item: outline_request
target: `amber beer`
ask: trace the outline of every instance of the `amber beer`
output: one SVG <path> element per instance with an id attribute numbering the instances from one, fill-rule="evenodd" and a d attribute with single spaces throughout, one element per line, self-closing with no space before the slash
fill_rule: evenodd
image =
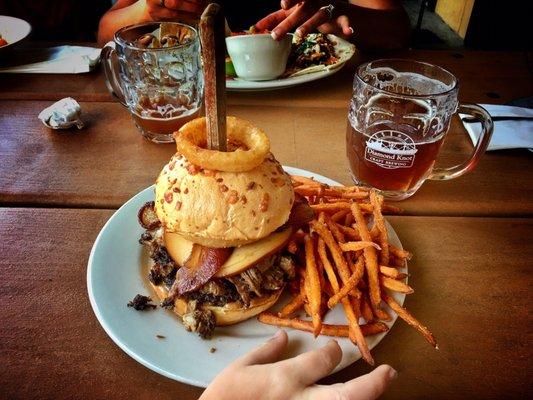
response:
<path id="1" fill-rule="evenodd" d="M 400 150 L 393 152 L 383 151 L 382 147 L 377 149 L 368 143 L 372 143 L 371 135 L 365 134 L 356 130 L 348 122 L 347 135 L 347 154 L 351 170 L 356 180 L 361 183 L 387 191 L 409 191 L 424 181 L 431 171 L 444 140 L 444 133 L 437 138 L 415 144 L 415 151 L 409 150 Z M 394 130 L 388 140 L 395 141 Z"/>
<path id="2" fill-rule="evenodd" d="M 489 143 L 493 128 L 490 115 L 479 105 L 458 103 L 458 83 L 453 74 L 438 66 L 410 60 L 394 59 L 381 59 L 360 65 L 355 74 L 346 135 L 347 154 L 353 179 L 358 184 L 376 188 L 389 200 L 403 200 L 414 194 L 426 179 L 443 180 L 453 179 L 471 170 L 477 163 Z M 480 137 L 469 159 L 465 162 L 449 168 L 435 168 L 435 163 L 449 127 L 451 118 L 456 111 L 473 116 L 481 122 L 482 128 Z"/>
<path id="3" fill-rule="evenodd" d="M 142 116 L 136 113 L 132 113 L 132 116 L 138 128 L 143 132 L 147 132 L 155 137 L 159 135 L 169 135 L 178 130 L 186 123 L 193 119 L 197 118 L 200 114 L 200 109 L 198 109 L 184 113 L 178 116 L 165 118 L 158 115 L 153 116 L 151 115 L 146 115 Z"/>

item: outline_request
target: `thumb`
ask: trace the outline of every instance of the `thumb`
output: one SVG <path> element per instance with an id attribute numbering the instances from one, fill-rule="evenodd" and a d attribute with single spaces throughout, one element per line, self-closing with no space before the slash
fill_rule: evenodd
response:
<path id="1" fill-rule="evenodd" d="M 287 346 L 288 340 L 287 333 L 280 329 L 276 334 L 261 346 L 251 351 L 235 361 L 236 364 L 245 365 L 264 364 L 278 361 L 281 355 Z"/>
<path id="2" fill-rule="evenodd" d="M 340 389 L 343 395 L 347 398 L 355 400 L 371 400 L 376 399 L 381 396 L 393 380 L 397 377 L 397 373 L 393 368 L 388 365 L 381 365 L 368 374 L 359 377 L 345 383 Z"/>

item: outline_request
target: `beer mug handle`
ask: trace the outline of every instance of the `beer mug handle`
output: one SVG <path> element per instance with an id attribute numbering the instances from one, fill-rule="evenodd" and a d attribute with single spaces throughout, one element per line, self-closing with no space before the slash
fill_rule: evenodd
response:
<path id="1" fill-rule="evenodd" d="M 480 121 L 482 126 L 482 130 L 472 154 L 469 159 L 461 164 L 452 167 L 444 168 L 434 168 L 428 179 L 435 180 L 450 180 L 458 177 L 473 169 L 477 164 L 481 156 L 486 150 L 491 138 L 493 131 L 493 122 L 488 112 L 481 106 L 474 104 L 460 104 L 458 108 L 458 113 L 470 115 Z"/>
<path id="2" fill-rule="evenodd" d="M 101 58 L 105 74 L 106 79 L 105 80 L 106 85 L 109 91 L 123 106 L 128 107 L 126 103 L 125 98 L 116 73 L 113 63 L 113 59 L 116 58 L 115 46 L 115 42 L 109 41 L 103 48 L 101 54 Z"/>

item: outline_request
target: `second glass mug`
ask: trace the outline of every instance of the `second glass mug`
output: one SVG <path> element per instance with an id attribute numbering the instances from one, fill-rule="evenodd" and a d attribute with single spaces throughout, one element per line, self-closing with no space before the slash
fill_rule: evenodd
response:
<path id="1" fill-rule="evenodd" d="M 493 124 L 488 112 L 476 104 L 458 104 L 458 82 L 454 75 L 442 68 L 427 63 L 397 59 L 385 59 L 370 62 L 359 66 L 356 72 L 348 117 L 347 139 L 347 154 L 353 179 L 357 184 L 374 187 L 390 200 L 401 200 L 409 197 L 417 191 L 426 179 L 437 180 L 453 179 L 473 169 L 486 149 L 493 131 Z M 482 123 L 482 132 L 470 158 L 462 164 L 448 168 L 433 168 L 449 127 L 451 118 L 456 111 L 476 117 Z"/>
<path id="2" fill-rule="evenodd" d="M 176 32 L 176 39 L 180 39 L 177 44 L 167 47 L 149 47 L 139 44 L 139 38 L 151 34 L 157 37 L 162 23 L 157 21 L 124 27 L 115 33 L 114 42 L 110 42 L 102 49 L 102 58 L 108 89 L 130 112 L 135 124 L 145 138 L 157 143 L 166 143 L 173 142 L 172 133 L 178 130 L 182 125 L 198 116 L 202 105 L 203 93 L 203 74 L 201 66 L 199 37 L 196 29 L 186 24 L 166 22 L 165 29 Z"/>

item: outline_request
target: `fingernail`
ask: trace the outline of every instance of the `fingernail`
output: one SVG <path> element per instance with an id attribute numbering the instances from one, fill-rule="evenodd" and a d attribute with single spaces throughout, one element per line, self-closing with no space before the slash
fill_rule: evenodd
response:
<path id="1" fill-rule="evenodd" d="M 277 40 L 278 39 L 278 35 L 276 31 L 274 29 L 271 33 L 271 37 L 275 40 Z"/>
<path id="2" fill-rule="evenodd" d="M 281 3 L 281 7 L 282 9 L 286 9 L 287 7 L 287 2 L 286 0 L 282 0 Z"/>
<path id="3" fill-rule="evenodd" d="M 349 31 L 352 32 L 349 34 L 353 35 L 354 33 L 354 29 L 351 27 L 349 27 Z"/>
<path id="4" fill-rule="evenodd" d="M 302 37 L 304 36 L 304 34 L 303 30 L 298 28 L 295 32 L 296 35 Z"/>
<path id="5" fill-rule="evenodd" d="M 389 376 L 390 380 L 393 380 L 397 378 L 398 374 L 396 370 L 394 368 L 390 367 L 389 372 Z"/>
<path id="6" fill-rule="evenodd" d="M 274 335 L 272 338 L 273 339 L 278 339 L 282 336 L 284 331 L 282 330 L 278 330 Z"/>
<path id="7" fill-rule="evenodd" d="M 338 344 L 336 340 L 332 339 L 331 339 L 327 342 L 327 346 L 337 345 Z"/>

